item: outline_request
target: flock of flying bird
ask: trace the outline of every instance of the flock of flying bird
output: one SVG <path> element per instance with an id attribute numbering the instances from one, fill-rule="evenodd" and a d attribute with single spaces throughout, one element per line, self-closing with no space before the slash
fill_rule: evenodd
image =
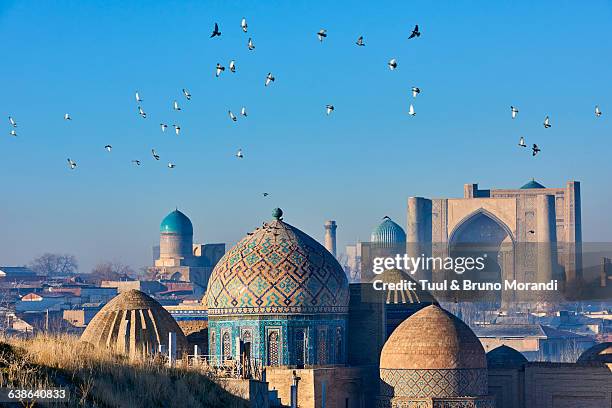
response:
<path id="1" fill-rule="evenodd" d="M 147 119 L 147 115 L 142 106 L 143 99 L 137 90 L 135 93 L 138 113 L 143 119 Z M 9 122 L 11 127 L 10 135 L 16 137 L 17 135 L 17 123 L 13 116 L 8 116 Z M 422 35 L 417 24 L 415 25 L 408 39 L 418 38 Z M 210 38 L 221 37 L 221 33 L 218 23 L 215 23 Z M 270 86 L 275 80 L 274 75 L 270 72 L 266 75 L 264 86 Z M 327 36 L 327 30 L 322 29 L 317 32 L 317 39 L 322 43 Z M 397 59 L 393 58 L 388 61 L 388 68 L 392 71 L 398 67 Z M 226 68 L 217 62 L 215 76 L 220 77 Z M 241 19 L 241 28 L 244 33 L 248 33 L 248 27 L 246 18 Z M 413 86 L 411 89 L 412 97 L 416 98 L 421 92 L 420 88 Z M 510 106 L 512 119 L 516 119 L 519 111 L 515 106 Z M 541 150 L 537 144 L 533 143 L 532 148 L 532 156 L 536 156 Z M 231 60 L 228 68 L 230 72 L 236 73 L 236 64 L 235 60 Z M 70 169 L 75 169 L 77 166 L 77 162 L 68 157 L 67 161 Z M 360 47 L 366 46 L 363 36 L 359 36 L 355 44 Z M 253 39 L 249 36 L 247 46 L 250 51 L 255 49 Z M 414 106 L 411 102 L 408 109 L 408 113 L 411 117 L 416 115 Z M 185 87 L 182 92 L 187 101 L 191 101 L 191 94 Z M 330 115 L 335 109 L 334 105 L 326 104 L 326 114 Z M 549 116 L 546 116 L 543 123 L 544 128 L 549 129 L 551 125 Z M 235 122 L 239 119 L 231 110 L 228 110 L 228 115 L 231 120 Z M 520 137 L 518 145 L 523 148 L 528 147 L 524 137 Z M 160 157 L 154 149 L 151 149 L 152 158 L 159 162 Z M 180 112 L 181 108 L 177 100 L 173 100 L 173 109 Z M 248 116 L 246 108 L 243 106 L 240 111 L 240 116 L 245 118 Z M 177 136 L 180 135 L 181 127 L 177 124 L 172 125 Z M 236 158 L 240 159 L 245 158 L 241 148 L 235 154 Z M 600 117 L 602 112 L 597 104 L 595 108 L 595 117 Z M 168 125 L 165 123 L 160 123 L 161 132 L 166 132 Z M 141 166 L 141 161 L 136 159 L 131 161 L 136 166 Z M 109 152 L 112 152 L 112 146 L 108 144 L 103 147 Z M 66 113 L 63 118 L 68 121 L 72 120 L 70 114 Z M 176 167 L 175 163 L 169 162 L 167 166 L 171 169 Z M 269 193 L 263 193 L 265 197 Z"/>
<path id="2" fill-rule="evenodd" d="M 537 144 L 533 143 L 531 148 L 532 156 L 536 156 L 541 150 Z M 511 105 L 511 115 L 512 119 L 516 119 L 519 111 L 517 107 Z M 550 117 L 547 115 L 544 120 L 543 123 L 544 128 L 547 129 L 552 127 L 552 124 L 550 122 Z M 528 146 L 526 143 L 525 139 L 522 135 L 519 140 L 518 146 L 523 148 L 527 148 Z M 602 115 L 602 112 L 597 104 L 596 104 L 594 112 L 597 119 Z"/>

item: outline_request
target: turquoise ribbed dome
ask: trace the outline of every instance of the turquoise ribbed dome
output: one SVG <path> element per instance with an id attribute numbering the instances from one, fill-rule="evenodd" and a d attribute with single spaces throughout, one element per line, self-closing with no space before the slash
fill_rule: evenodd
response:
<path id="1" fill-rule="evenodd" d="M 522 186 L 521 189 L 536 189 L 547 188 L 533 179 L 532 180 Z"/>
<path id="2" fill-rule="evenodd" d="M 383 222 L 374 229 L 371 235 L 371 242 L 375 243 L 388 244 L 406 243 L 406 235 L 402 227 L 390 219 L 390 218 L 386 216 L 383 218 Z"/>
<path id="3" fill-rule="evenodd" d="M 160 227 L 160 233 L 168 233 L 182 235 L 193 235 L 193 227 L 191 222 L 189 218 L 179 210 L 175 210 L 168 214 L 162 221 Z"/>

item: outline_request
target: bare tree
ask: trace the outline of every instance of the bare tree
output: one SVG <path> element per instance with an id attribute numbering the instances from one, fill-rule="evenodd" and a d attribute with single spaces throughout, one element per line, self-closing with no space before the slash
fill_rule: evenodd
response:
<path id="1" fill-rule="evenodd" d="M 93 268 L 90 275 L 90 279 L 98 283 L 104 280 L 119 280 L 124 279 L 127 277 L 132 278 L 135 273 L 133 269 L 128 265 L 123 264 L 119 262 L 112 262 L 106 261 L 98 264 Z"/>
<path id="2" fill-rule="evenodd" d="M 68 254 L 61 254 L 45 253 L 32 261 L 28 267 L 40 275 L 55 276 L 64 276 L 76 273 L 78 269 L 78 263 L 75 256 Z"/>

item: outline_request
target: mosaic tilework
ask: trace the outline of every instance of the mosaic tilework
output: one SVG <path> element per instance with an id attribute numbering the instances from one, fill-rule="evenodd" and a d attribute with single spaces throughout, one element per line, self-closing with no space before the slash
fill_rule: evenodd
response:
<path id="1" fill-rule="evenodd" d="M 387 398 L 379 398 L 376 402 L 376 408 L 495 408 L 495 402 L 493 398 L 489 397 L 482 397 L 474 398 L 466 397 L 460 398 L 425 398 L 421 399 L 399 398 L 385 399 Z"/>
<path id="2" fill-rule="evenodd" d="M 487 382 L 487 369 L 409 369 L 405 370 L 397 369 L 380 369 L 381 387 L 381 395 L 385 396 L 410 397 L 420 398 L 427 397 L 442 397 L 475 396 L 486 395 L 488 391 Z"/>
<path id="3" fill-rule="evenodd" d="M 326 317 L 302 316 L 287 316 L 287 318 L 275 318 L 267 317 L 262 319 L 216 318 L 209 319 L 209 354 L 222 355 L 222 344 L 218 341 L 212 342 L 213 335 L 216 339 L 222 338 L 222 333 L 230 333 L 232 355 L 236 354 L 236 340 L 238 336 L 245 342 L 245 333 L 249 333 L 249 339 L 251 343 L 252 357 L 257 359 L 267 364 L 271 361 L 278 361 L 278 365 L 316 365 L 319 361 L 319 353 L 317 345 L 319 344 L 319 336 L 322 331 L 328 340 L 336 335 L 336 341 L 329 341 L 326 345 L 326 363 L 331 364 L 346 364 L 346 343 L 347 323 L 345 318 L 330 318 L 334 315 Z M 270 355 L 269 339 L 272 332 L 278 332 L 278 343 L 273 346 L 274 354 Z"/>
<path id="4" fill-rule="evenodd" d="M 210 279 L 207 292 L 208 311 L 209 316 L 222 315 L 282 314 L 347 313 L 349 296 L 348 283 L 345 273 L 334 257 L 321 245 L 302 231 L 280 220 L 274 220 L 250 233 L 224 255 L 215 268 Z"/>

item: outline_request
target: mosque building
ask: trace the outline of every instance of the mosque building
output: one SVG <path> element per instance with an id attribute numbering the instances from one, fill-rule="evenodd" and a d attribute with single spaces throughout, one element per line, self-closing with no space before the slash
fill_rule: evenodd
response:
<path id="1" fill-rule="evenodd" d="M 349 297 L 348 280 L 336 259 L 319 243 L 295 227 L 283 221 L 281 209 L 275 209 L 274 219 L 251 232 L 224 255 L 215 268 L 211 276 L 207 292 L 209 323 L 209 347 L 211 353 L 228 358 L 238 354 L 242 348 L 252 358 L 259 360 L 270 366 L 318 366 L 346 363 L 347 322 Z"/>
<path id="2" fill-rule="evenodd" d="M 159 279 L 164 279 L 191 282 L 194 286 L 194 293 L 200 297 L 206 289 L 212 269 L 223 255 L 225 251 L 225 244 L 193 244 L 193 226 L 191 220 L 182 212 L 177 209 L 168 214 L 162 221 L 160 225 L 160 246 L 154 248 L 155 259 L 154 266 L 149 269 L 155 272 Z"/>

